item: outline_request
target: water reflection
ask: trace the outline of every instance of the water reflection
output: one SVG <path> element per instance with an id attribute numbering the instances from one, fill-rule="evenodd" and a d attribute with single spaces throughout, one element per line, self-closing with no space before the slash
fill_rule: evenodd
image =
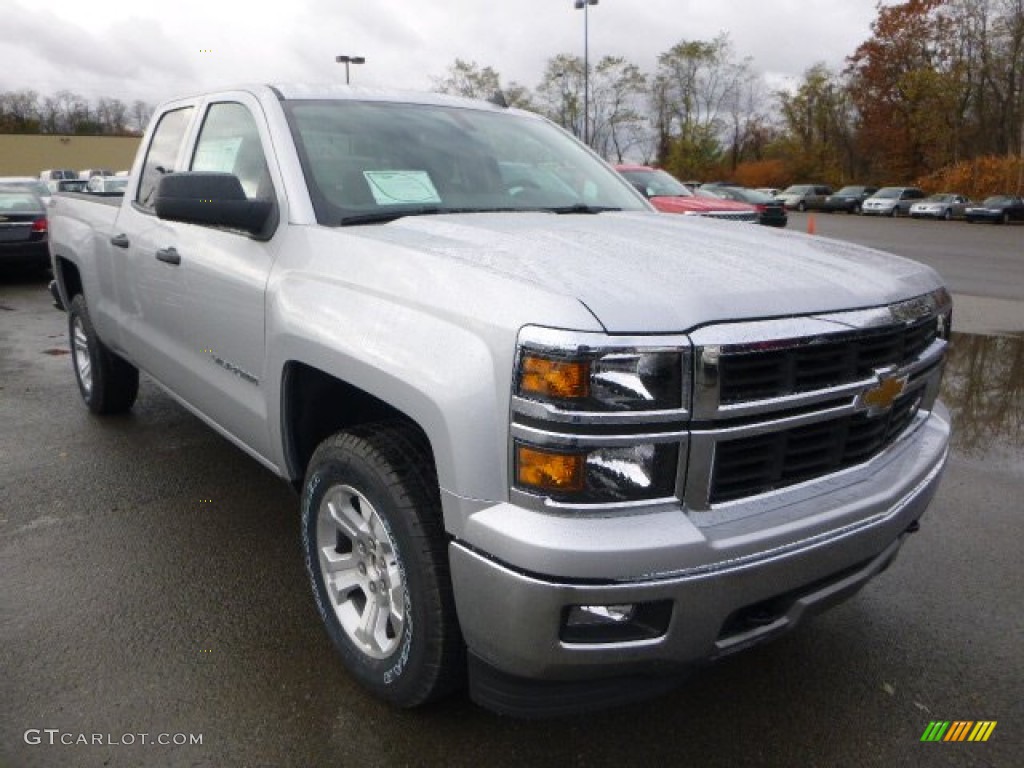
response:
<path id="1" fill-rule="evenodd" d="M 1024 464 L 1024 336 L 988 336 L 954 333 L 946 365 L 941 396 L 953 415 L 953 448 L 962 455 L 1007 463 L 1019 468 Z"/>

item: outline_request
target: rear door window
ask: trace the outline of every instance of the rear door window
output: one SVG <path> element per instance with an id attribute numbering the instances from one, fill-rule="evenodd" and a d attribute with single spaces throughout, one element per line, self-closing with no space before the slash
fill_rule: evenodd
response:
<path id="1" fill-rule="evenodd" d="M 148 211 L 152 209 L 156 189 L 161 177 L 176 170 L 174 166 L 190 123 L 193 107 L 186 107 L 166 112 L 160 119 L 147 152 L 135 201 L 137 205 Z"/>

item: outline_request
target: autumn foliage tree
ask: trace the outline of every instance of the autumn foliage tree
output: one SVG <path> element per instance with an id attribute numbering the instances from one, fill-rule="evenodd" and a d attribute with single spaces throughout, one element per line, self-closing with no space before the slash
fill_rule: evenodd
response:
<path id="1" fill-rule="evenodd" d="M 870 168 L 875 176 L 906 180 L 929 174 L 946 165 L 979 155 L 1020 152 L 1024 139 L 1024 0 L 909 0 L 903 4 L 881 7 L 872 28 L 873 35 L 849 57 L 849 94 L 859 116 L 857 143 L 859 154 L 870 159 Z"/>

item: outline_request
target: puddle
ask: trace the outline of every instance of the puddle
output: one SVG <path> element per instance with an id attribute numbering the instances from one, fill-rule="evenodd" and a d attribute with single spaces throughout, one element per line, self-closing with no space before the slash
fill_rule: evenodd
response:
<path id="1" fill-rule="evenodd" d="M 953 418 L 953 449 L 963 455 L 994 462 L 1011 467 L 1024 473 L 1024 335 L 993 336 L 953 333 L 944 375 L 941 398 L 951 411 Z"/>

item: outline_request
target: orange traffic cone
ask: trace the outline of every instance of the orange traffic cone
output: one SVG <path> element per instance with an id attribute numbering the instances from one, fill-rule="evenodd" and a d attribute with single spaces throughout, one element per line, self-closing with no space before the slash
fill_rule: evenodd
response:
<path id="1" fill-rule="evenodd" d="M 814 214 L 809 214 L 807 221 L 807 233 L 812 235 L 816 234 L 816 226 Z"/>

